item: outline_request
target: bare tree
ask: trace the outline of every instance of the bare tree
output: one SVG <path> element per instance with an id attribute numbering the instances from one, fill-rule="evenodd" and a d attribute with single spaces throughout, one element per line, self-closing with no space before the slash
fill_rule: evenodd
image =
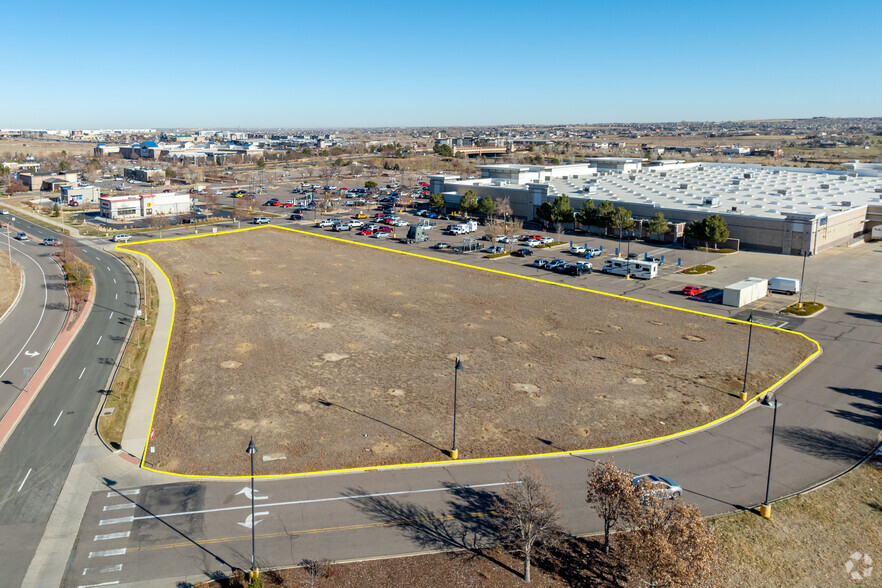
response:
<path id="1" fill-rule="evenodd" d="M 159 238 L 162 239 L 162 230 L 170 225 L 170 220 L 166 216 L 160 215 L 153 215 L 146 218 L 145 223 L 149 226 L 157 229 L 159 234 Z"/>
<path id="2" fill-rule="evenodd" d="M 509 197 L 505 197 L 496 201 L 496 214 L 503 219 L 507 219 L 508 217 L 512 215 L 512 211 L 511 202 Z"/>
<path id="3" fill-rule="evenodd" d="M 618 526 L 618 522 L 639 506 L 639 489 L 631 481 L 631 477 L 628 472 L 617 467 L 613 460 L 597 462 L 589 472 L 587 484 L 586 502 L 596 511 L 602 519 L 604 524 L 604 550 L 608 555 L 610 547 L 610 532 Z"/>
<path id="4" fill-rule="evenodd" d="M 206 208 L 210 211 L 212 216 L 214 215 L 220 200 L 220 195 L 216 194 L 214 190 L 208 190 L 203 199 L 205 203 Z"/>
<path id="5" fill-rule="evenodd" d="M 331 565 L 334 563 L 327 559 L 318 560 L 306 559 L 302 559 L 299 563 L 307 573 L 309 580 L 309 586 L 314 588 L 317 584 L 319 579 L 328 578 L 332 575 Z"/>
<path id="6" fill-rule="evenodd" d="M 509 248 L 510 250 L 514 243 L 516 235 L 520 233 L 523 228 L 523 222 L 520 218 L 509 216 L 507 220 L 504 223 L 504 233 L 507 238 Z"/>
<path id="7" fill-rule="evenodd" d="M 522 464 L 518 470 L 518 479 L 506 478 L 507 484 L 497 501 L 495 510 L 498 514 L 497 535 L 500 542 L 524 556 L 524 583 L 530 582 L 531 558 L 536 549 L 542 547 L 550 547 L 558 543 L 563 533 L 559 523 L 560 518 L 557 505 L 554 501 L 548 488 L 543 482 L 541 473 Z"/>
<path id="8" fill-rule="evenodd" d="M 632 530 L 616 535 L 616 549 L 627 568 L 631 578 L 651 587 L 712 585 L 716 570 L 718 547 L 716 537 L 703 520 L 697 507 L 684 503 L 678 498 L 671 502 L 664 494 L 651 492 L 649 486 L 645 484 L 640 488 L 641 496 L 638 507 L 625 516 L 626 522 Z"/>

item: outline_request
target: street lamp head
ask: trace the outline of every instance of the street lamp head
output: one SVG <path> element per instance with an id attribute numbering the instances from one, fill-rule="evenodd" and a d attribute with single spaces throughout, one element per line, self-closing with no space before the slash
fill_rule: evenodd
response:
<path id="1" fill-rule="evenodd" d="M 247 455 L 248 454 L 253 454 L 257 452 L 257 448 L 253 442 L 253 436 L 250 440 L 248 447 L 246 450 Z"/>
<path id="2" fill-rule="evenodd" d="M 464 368 L 463 364 L 462 363 L 458 357 L 457 356 L 455 367 L 456 370 L 463 370 Z"/>

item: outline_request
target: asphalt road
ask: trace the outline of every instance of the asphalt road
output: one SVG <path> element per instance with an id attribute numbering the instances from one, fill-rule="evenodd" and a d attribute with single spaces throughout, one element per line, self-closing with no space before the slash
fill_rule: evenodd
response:
<path id="1" fill-rule="evenodd" d="M 85 243 L 80 243 L 86 260 L 94 266 L 97 290 L 93 309 L 77 337 L 44 386 L 0 453 L 0 546 L 0 569 L 4 569 L 4 585 L 19 586 L 35 551 L 82 439 L 90 426 L 126 336 L 138 303 L 136 285 L 128 269 L 116 258 Z M 21 223 L 22 228 L 37 238 L 58 235 L 35 225 Z"/>
<path id="2" fill-rule="evenodd" d="M 489 462 L 256 482 L 256 518 L 249 520 L 248 481 L 188 482 L 140 488 L 118 488 L 114 480 L 107 480 L 107 489 L 91 496 L 63 586 L 93 585 L 108 582 L 133 583 L 151 580 L 171 584 L 173 580 L 200 581 L 250 565 L 250 522 L 256 522 L 258 564 L 263 567 L 294 565 L 305 557 L 337 560 L 411 553 L 435 549 L 472 547 L 490 539 L 491 499 L 508 477 L 516 477 L 515 462 Z M 779 405 L 770 494 L 772 500 L 795 493 L 846 470 L 877 445 L 882 424 L 882 381 L 879 377 L 879 359 L 882 355 L 882 317 L 878 315 L 831 308 L 818 317 L 787 327 L 801 330 L 819 341 L 826 352 L 776 393 Z M 706 516 L 760 504 L 765 497 L 773 409 L 759 406 L 710 430 L 666 442 L 613 454 L 618 464 L 636 473 L 658 473 L 672 477 L 684 487 L 684 499 L 698 505 Z M 568 529 L 575 534 L 601 532 L 600 522 L 584 502 L 586 472 L 601 455 L 588 453 L 533 460 L 531 465 L 542 470 L 560 505 Z M 260 473 L 260 452 L 255 470 Z M 776 320 L 772 314 L 760 320 Z"/>
<path id="3" fill-rule="evenodd" d="M 68 300 L 61 269 L 51 256 L 55 248 L 40 245 L 38 240 L 20 241 L 11 238 L 7 245 L 7 231 L 12 231 L 12 237 L 20 230 L 28 232 L 32 225 L 16 220 L 14 227 L 0 229 L 0 245 L 11 250 L 13 259 L 24 269 L 24 288 L 18 303 L 0 324 L 0 419 L 6 413 L 25 388 L 30 379 L 42 363 L 61 329 L 67 316 Z M 9 216 L 4 216 L 3 220 L 8 222 Z"/>

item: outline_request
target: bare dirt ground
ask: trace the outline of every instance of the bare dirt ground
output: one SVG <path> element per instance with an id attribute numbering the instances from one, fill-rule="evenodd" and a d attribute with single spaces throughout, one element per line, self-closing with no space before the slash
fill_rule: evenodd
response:
<path id="1" fill-rule="evenodd" d="M 43 157 L 53 154 L 59 154 L 63 151 L 70 155 L 89 155 L 93 153 L 95 144 L 91 143 L 64 141 L 54 141 L 30 139 L 0 139 L 0 155 L 24 156 L 31 155 L 38 157 Z M 3 158 L 4 162 L 10 160 Z"/>
<path id="2" fill-rule="evenodd" d="M 177 302 L 176 319 L 154 422 L 156 455 L 151 465 L 163 470 L 192 474 L 247 475 L 249 463 L 243 450 L 252 434 L 264 459 L 256 471 L 269 474 L 443 460 L 451 441 L 455 357 L 459 354 L 466 368 L 459 375 L 457 443 L 461 459 L 603 447 L 678 432 L 723 416 L 739 407 L 747 326 L 716 319 L 292 232 L 265 228 L 242 233 L 134 246 L 148 254 L 170 275 Z M 749 390 L 759 392 L 787 373 L 815 349 L 810 342 L 797 335 L 762 328 L 754 329 Z"/>
<path id="3" fill-rule="evenodd" d="M 0 316 L 2 316 L 14 301 L 20 286 L 21 274 L 19 266 L 13 262 L 10 266 L 10 259 L 5 252 L 0 252 Z"/>

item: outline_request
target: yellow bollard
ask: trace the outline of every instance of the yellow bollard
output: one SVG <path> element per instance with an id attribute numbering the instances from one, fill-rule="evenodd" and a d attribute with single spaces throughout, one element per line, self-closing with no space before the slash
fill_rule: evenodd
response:
<path id="1" fill-rule="evenodd" d="M 741 401 L 746 401 L 748 397 L 746 392 L 741 392 L 739 395 Z"/>
<path id="2" fill-rule="evenodd" d="M 762 504 L 760 507 L 760 514 L 763 518 L 770 519 L 771 515 L 771 504 Z"/>
<path id="3" fill-rule="evenodd" d="M 450 449 L 449 454 L 450 458 L 454 460 L 458 459 L 458 450 L 454 449 Z"/>

